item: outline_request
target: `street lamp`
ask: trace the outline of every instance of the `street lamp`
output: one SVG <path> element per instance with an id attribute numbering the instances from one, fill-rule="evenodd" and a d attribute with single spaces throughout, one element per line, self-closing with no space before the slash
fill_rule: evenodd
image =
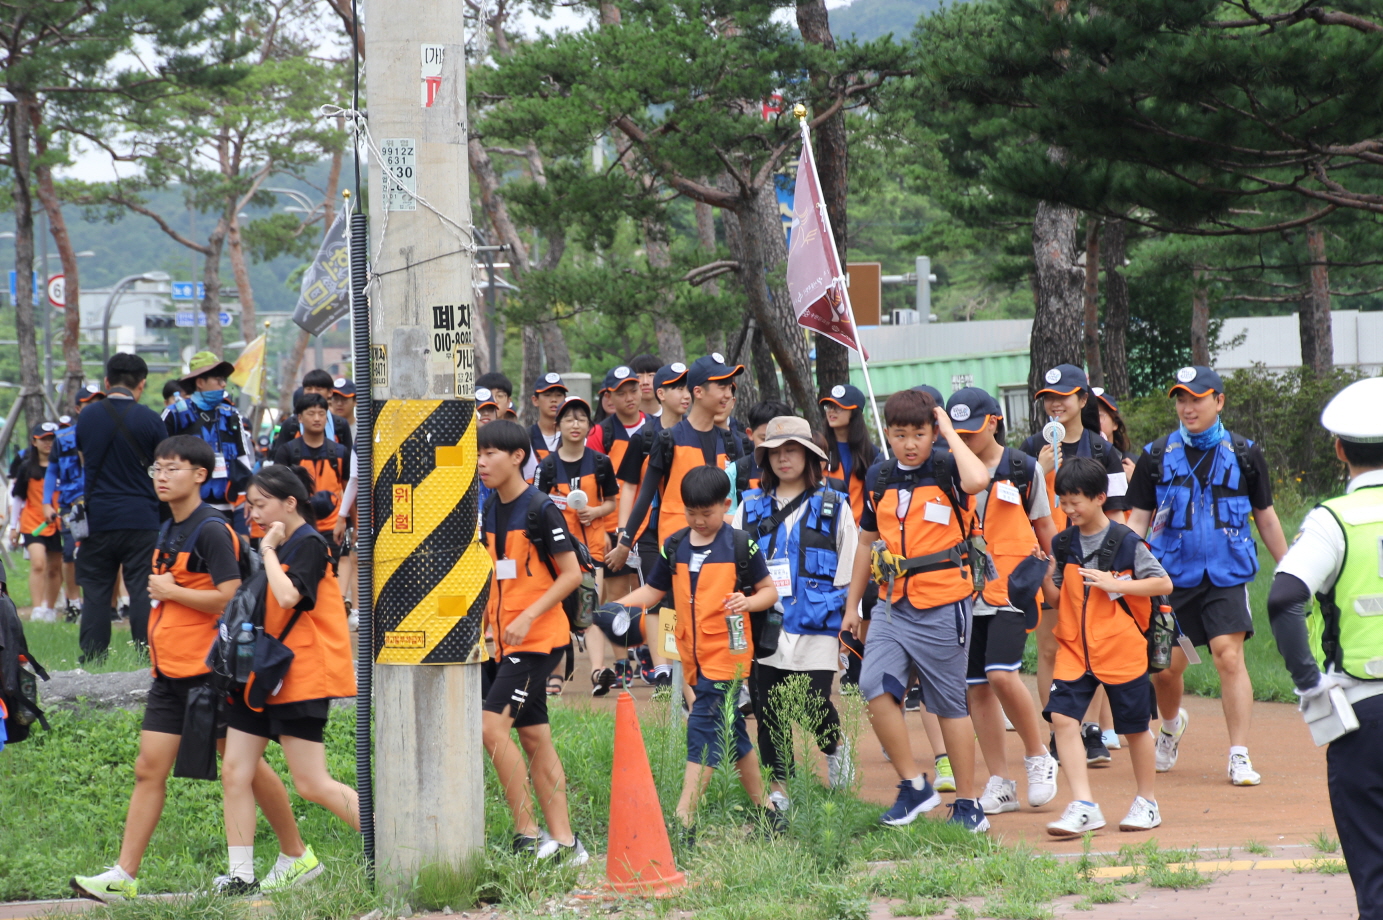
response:
<path id="1" fill-rule="evenodd" d="M 167 272 L 159 271 L 154 271 L 127 276 L 119 280 L 112 290 L 104 309 L 102 326 L 103 368 L 109 357 L 109 346 L 108 337 L 110 320 L 115 305 L 119 297 L 128 286 L 141 281 L 158 282 L 168 282 L 171 277 Z"/>

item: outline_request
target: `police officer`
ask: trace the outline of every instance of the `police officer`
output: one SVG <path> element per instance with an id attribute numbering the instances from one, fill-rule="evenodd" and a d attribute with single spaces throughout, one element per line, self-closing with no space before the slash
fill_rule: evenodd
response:
<path id="1" fill-rule="evenodd" d="M 1330 742 L 1327 753 L 1329 795 L 1349 874 L 1354 883 L 1360 920 L 1383 919 L 1383 790 L 1383 679 L 1383 603 L 1383 412 L 1383 377 L 1353 383 L 1330 400 L 1321 417 L 1321 425 L 1335 436 L 1334 453 L 1348 468 L 1349 481 L 1344 495 L 1323 502 L 1308 514 L 1290 551 L 1280 560 L 1269 596 L 1268 609 L 1272 631 L 1305 709 L 1319 707 L 1333 688 L 1343 688 L 1360 727 Z M 1313 594 L 1320 602 L 1318 615 L 1310 615 Z"/>
<path id="2" fill-rule="evenodd" d="M 190 396 L 177 398 L 162 412 L 168 436 L 187 434 L 199 436 L 211 446 L 216 455 L 214 474 L 203 484 L 201 494 L 203 502 L 221 512 L 228 521 L 232 519 L 234 506 L 253 472 L 253 452 L 247 427 L 236 408 L 225 399 L 225 385 L 235 366 L 206 350 L 193 356 L 189 363 L 189 370 L 179 381 L 193 390 Z"/>
<path id="3" fill-rule="evenodd" d="M 1191 366 L 1179 369 L 1170 392 L 1180 423 L 1179 429 L 1146 445 L 1129 484 L 1129 527 L 1141 536 L 1150 532 L 1150 547 L 1174 583 L 1170 601 L 1182 632 L 1195 646 L 1209 646 L 1222 686 L 1222 702 L 1230 743 L 1227 777 L 1232 786 L 1253 786 L 1262 781 L 1249 759 L 1247 745 L 1253 698 L 1252 684 L 1244 659 L 1244 642 L 1254 634 L 1247 587 L 1258 573 L 1258 555 L 1249 520 L 1251 514 L 1273 559 L 1282 560 L 1287 545 L 1272 502 L 1269 473 L 1260 447 L 1225 428 L 1219 417 L 1225 405 L 1224 384 L 1209 367 Z M 1175 765 L 1188 714 L 1180 707 L 1187 657 L 1176 648 L 1171 667 L 1153 677 L 1162 724 L 1157 734 L 1156 771 L 1167 772 Z"/>

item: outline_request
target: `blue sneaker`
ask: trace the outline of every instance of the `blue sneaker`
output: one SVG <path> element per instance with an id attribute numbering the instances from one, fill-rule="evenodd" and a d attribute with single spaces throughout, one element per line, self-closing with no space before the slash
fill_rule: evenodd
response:
<path id="1" fill-rule="evenodd" d="M 909 780 L 900 781 L 898 785 L 898 796 L 893 806 L 880 817 L 881 823 L 892 826 L 901 826 L 909 824 L 919 815 L 931 810 L 941 804 L 941 798 L 924 774 L 924 787 L 920 790 L 915 789 Z"/>
<path id="2" fill-rule="evenodd" d="M 958 798 L 949 805 L 950 813 L 947 823 L 962 826 L 974 833 L 987 832 L 990 828 L 990 822 L 976 800 Z"/>

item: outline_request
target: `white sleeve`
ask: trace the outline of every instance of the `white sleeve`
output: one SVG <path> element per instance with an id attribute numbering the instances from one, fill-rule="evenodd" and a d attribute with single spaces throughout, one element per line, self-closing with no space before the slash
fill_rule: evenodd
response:
<path id="1" fill-rule="evenodd" d="M 351 468 L 351 475 L 344 489 L 340 507 L 340 513 L 349 514 L 353 509 L 358 488 L 359 467 L 356 453 L 352 449 L 350 458 Z"/>
<path id="2" fill-rule="evenodd" d="M 731 524 L 733 529 L 740 530 L 744 530 L 744 506 L 741 501 L 735 508 Z"/>
<path id="3" fill-rule="evenodd" d="M 841 507 L 842 513 L 837 525 L 837 539 L 836 544 L 838 559 L 838 568 L 833 584 L 837 586 L 848 586 L 852 577 L 855 556 L 858 546 L 858 529 L 847 503 Z"/>
<path id="4" fill-rule="evenodd" d="M 1030 520 L 1035 521 L 1044 518 L 1051 517 L 1051 505 L 1047 493 L 1045 478 L 1038 469 L 1039 475 L 1034 478 L 1031 484 L 1033 498 L 1029 515 Z"/>
<path id="5" fill-rule="evenodd" d="M 1331 513 L 1322 507 L 1311 511 L 1304 520 L 1298 534 L 1288 552 L 1277 566 L 1277 572 L 1293 575 L 1301 580 L 1313 595 L 1336 582 L 1344 559 L 1346 547 L 1344 533 Z"/>
<path id="6" fill-rule="evenodd" d="M 9 528 L 17 531 L 19 528 L 19 522 L 27 501 L 25 497 L 14 497 L 11 502 L 9 523 L 8 524 Z"/>
<path id="7" fill-rule="evenodd" d="M 1108 473 L 1107 497 L 1112 498 L 1121 497 L 1127 494 L 1128 486 L 1127 477 L 1124 472 Z"/>

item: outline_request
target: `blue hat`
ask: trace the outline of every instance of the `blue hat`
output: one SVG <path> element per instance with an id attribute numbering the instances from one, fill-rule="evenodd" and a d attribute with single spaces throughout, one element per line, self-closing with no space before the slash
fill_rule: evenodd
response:
<path id="1" fill-rule="evenodd" d="M 1051 394 L 1063 396 L 1070 395 L 1089 388 L 1088 378 L 1084 370 L 1071 364 L 1062 364 L 1047 371 L 1044 376 L 1045 387 L 1037 391 L 1035 395 Z"/>
<path id="2" fill-rule="evenodd" d="M 705 385 L 710 382 L 717 382 L 728 383 L 735 377 L 745 371 L 744 365 L 738 365 L 731 367 L 725 364 L 723 356 L 717 352 L 696 360 L 687 371 L 687 384 L 689 389 Z"/>
<path id="3" fill-rule="evenodd" d="M 679 384 L 685 386 L 685 381 L 688 371 L 687 365 L 681 362 L 675 362 L 661 367 L 655 372 L 654 383 L 654 389 L 674 386 Z"/>
<path id="4" fill-rule="evenodd" d="M 1182 389 L 1196 397 L 1201 397 L 1213 392 L 1224 393 L 1223 381 L 1217 373 L 1210 368 L 1202 366 L 1188 366 L 1177 370 L 1175 377 L 1176 381 L 1168 392 L 1169 396 L 1174 395 L 1177 389 Z"/>
<path id="5" fill-rule="evenodd" d="M 861 390 L 850 384 L 832 386 L 828 394 L 818 400 L 819 406 L 828 403 L 833 403 L 843 409 L 852 410 L 861 408 L 864 404 L 865 397 Z"/>
<path id="6" fill-rule="evenodd" d="M 344 377 L 339 377 L 334 379 L 333 384 L 332 393 L 338 395 L 348 398 L 354 398 L 356 395 L 356 388 L 354 382 L 348 378 Z"/>
<path id="7" fill-rule="evenodd" d="M 474 393 L 477 411 L 485 406 L 498 407 L 491 389 L 484 387 L 477 387 Z"/>
<path id="8" fill-rule="evenodd" d="M 607 372 L 599 392 L 613 391 L 624 384 L 631 381 L 637 383 L 637 377 L 629 366 L 621 365 Z"/>
<path id="9" fill-rule="evenodd" d="M 1007 590 L 1009 603 L 1024 612 L 1025 627 L 1029 632 L 1037 627 L 1039 620 L 1039 610 L 1037 600 L 1037 594 L 1047 573 L 1048 564 L 1039 557 L 1030 555 L 1021 561 L 1009 575 L 1007 581 Z"/>
<path id="10" fill-rule="evenodd" d="M 937 388 L 924 384 L 920 384 L 910 388 L 911 390 L 924 393 L 931 395 L 933 399 L 938 406 L 944 406 L 946 401 L 942 394 Z"/>
<path id="11" fill-rule="evenodd" d="M 953 393 L 946 405 L 946 410 L 952 421 L 954 427 L 959 431 L 979 431 L 986 425 L 989 417 L 1003 418 L 1002 409 L 997 401 L 983 389 L 976 387 L 966 387 Z"/>
<path id="12" fill-rule="evenodd" d="M 568 390 L 560 374 L 553 372 L 549 372 L 544 374 L 539 375 L 533 385 L 532 393 L 535 395 L 554 389 Z"/>
<path id="13" fill-rule="evenodd" d="M 77 403 L 84 404 L 98 398 L 104 398 L 105 394 L 97 384 L 91 383 L 85 385 L 78 394 L 77 399 Z"/>
<path id="14" fill-rule="evenodd" d="M 1093 395 L 1108 407 L 1110 411 L 1117 413 L 1119 409 L 1116 399 L 1102 387 L 1093 387 L 1091 391 Z"/>

